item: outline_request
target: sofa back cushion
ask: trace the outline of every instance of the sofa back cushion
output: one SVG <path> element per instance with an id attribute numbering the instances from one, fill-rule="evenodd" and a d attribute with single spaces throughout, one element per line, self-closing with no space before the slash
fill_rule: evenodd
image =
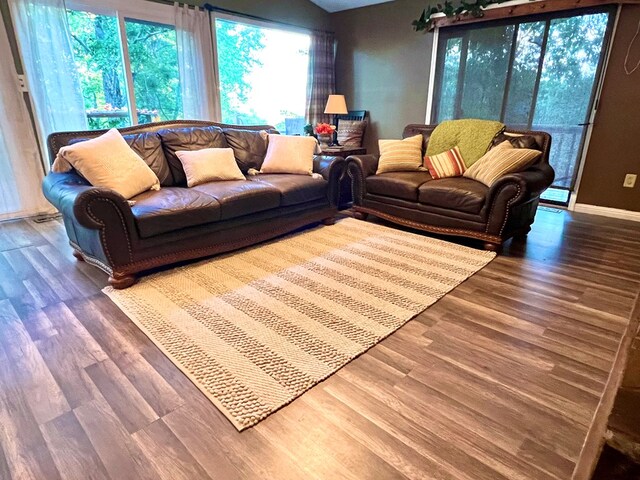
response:
<path id="1" fill-rule="evenodd" d="M 162 186 L 168 186 L 173 185 L 174 180 L 162 147 L 162 143 L 159 136 L 153 132 L 141 132 L 141 133 L 122 135 L 127 143 L 147 164 L 156 175 Z"/>
<path id="2" fill-rule="evenodd" d="M 250 169 L 260 170 L 266 154 L 268 145 L 268 134 L 272 133 L 276 133 L 275 130 L 250 130 L 230 128 L 225 128 L 223 131 L 228 145 L 232 148 L 237 163 L 241 171 L 246 173 Z"/>
<path id="3" fill-rule="evenodd" d="M 222 128 L 215 126 L 194 126 L 192 127 L 172 128 L 159 130 L 157 133 L 161 140 L 163 149 L 176 186 L 187 186 L 187 179 L 182 164 L 176 155 L 176 151 L 182 151 L 201 150 L 207 148 L 229 148 L 224 134 Z"/>

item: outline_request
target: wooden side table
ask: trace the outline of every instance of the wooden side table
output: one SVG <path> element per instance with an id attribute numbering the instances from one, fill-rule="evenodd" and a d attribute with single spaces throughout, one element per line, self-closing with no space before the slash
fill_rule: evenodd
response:
<path id="1" fill-rule="evenodd" d="M 361 155 L 367 153 L 366 148 L 353 147 L 349 146 L 343 147 L 330 147 L 322 151 L 319 155 L 324 156 L 340 156 L 345 158 L 351 155 Z"/>

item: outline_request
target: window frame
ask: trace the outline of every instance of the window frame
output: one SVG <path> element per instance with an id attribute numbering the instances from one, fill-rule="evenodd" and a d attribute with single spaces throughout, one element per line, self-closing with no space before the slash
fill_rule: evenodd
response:
<path id="1" fill-rule="evenodd" d="M 137 104 L 135 98 L 134 82 L 129 53 L 126 25 L 127 20 L 147 22 L 176 27 L 173 6 L 158 4 L 149 10 L 148 0 L 111 0 L 108 6 L 98 0 L 66 0 L 65 5 L 66 10 L 74 10 L 87 12 L 99 15 L 111 16 L 117 19 L 118 25 L 118 33 L 120 45 L 120 54 L 122 58 L 131 126 L 140 125 L 137 111 Z"/>
<path id="2" fill-rule="evenodd" d="M 212 43 L 214 76 L 216 84 L 214 90 L 217 93 L 216 106 L 218 118 L 222 122 L 222 106 L 218 50 L 216 23 L 217 19 L 275 30 L 278 30 L 309 35 L 311 39 L 313 35 L 313 30 L 307 28 L 295 26 L 275 21 L 263 20 L 241 15 L 228 13 L 220 11 L 212 10 L 210 17 L 210 21 L 212 36 Z"/>

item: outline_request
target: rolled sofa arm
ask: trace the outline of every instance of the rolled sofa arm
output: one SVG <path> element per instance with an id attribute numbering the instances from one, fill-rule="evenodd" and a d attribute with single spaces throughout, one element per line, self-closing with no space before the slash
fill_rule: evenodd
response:
<path id="1" fill-rule="evenodd" d="M 313 165 L 313 173 L 319 173 L 323 178 L 329 182 L 328 195 L 330 204 L 333 206 L 337 206 L 339 199 L 339 188 L 340 180 L 345 170 L 346 165 L 345 158 L 338 156 L 314 156 Z"/>
<path id="2" fill-rule="evenodd" d="M 492 185 L 489 191 L 489 199 L 495 199 L 499 192 L 504 191 L 505 187 L 510 184 L 514 185 L 518 191 L 518 198 L 514 199 L 511 203 L 519 203 L 537 197 L 552 184 L 555 177 L 555 173 L 552 167 L 547 164 L 541 164 L 530 168 L 526 171 L 505 175 Z"/>
<path id="3" fill-rule="evenodd" d="M 352 155 L 346 158 L 347 164 L 346 169 L 352 183 L 353 201 L 355 205 L 361 205 L 366 192 L 366 178 L 369 176 L 375 175 L 378 167 L 379 155 Z"/>
<path id="4" fill-rule="evenodd" d="M 43 182 L 43 194 L 63 215 L 69 238 L 85 253 L 104 262 L 111 267 L 125 264 L 131 261 L 131 247 L 132 237 L 137 238 L 137 232 L 133 215 L 127 200 L 115 191 L 109 189 L 94 187 L 76 173 L 48 173 Z"/>
<path id="5" fill-rule="evenodd" d="M 487 232 L 502 236 L 513 207 L 531 202 L 538 198 L 541 193 L 552 184 L 555 176 L 553 169 L 547 164 L 540 164 L 522 172 L 514 173 L 503 176 L 495 183 L 490 188 L 487 199 L 489 207 L 487 223 Z M 535 206 L 532 211 L 535 212 Z"/>

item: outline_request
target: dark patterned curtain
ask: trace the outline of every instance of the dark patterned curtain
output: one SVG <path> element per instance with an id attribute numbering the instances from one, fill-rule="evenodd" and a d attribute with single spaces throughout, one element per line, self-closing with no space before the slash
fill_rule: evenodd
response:
<path id="1" fill-rule="evenodd" d="M 335 41 L 334 34 L 330 32 L 314 32 L 312 35 L 309 58 L 306 117 L 309 123 L 314 126 L 319 122 L 331 123 L 331 116 L 323 113 L 329 95 L 335 93 Z"/>

